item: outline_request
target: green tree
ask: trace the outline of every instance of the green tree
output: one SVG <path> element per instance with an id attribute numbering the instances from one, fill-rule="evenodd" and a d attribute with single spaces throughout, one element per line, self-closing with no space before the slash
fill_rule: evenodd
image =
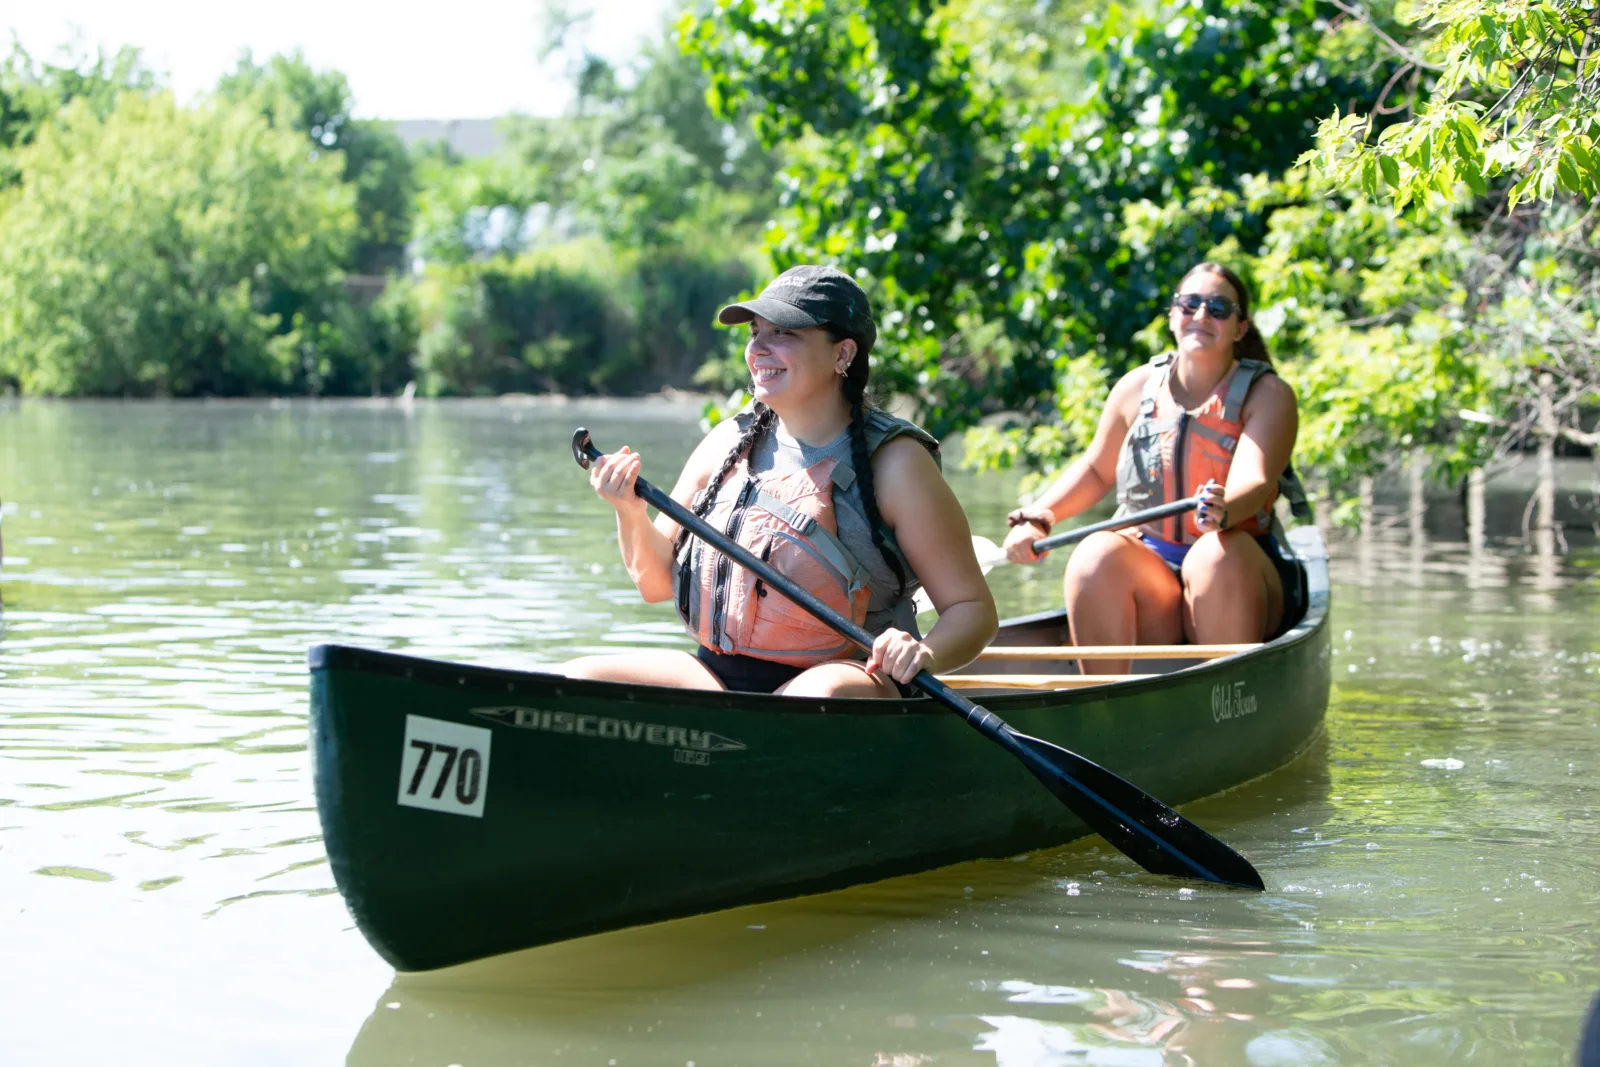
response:
<path id="1" fill-rule="evenodd" d="M 1474 0 L 1431 0 L 1418 23 L 1393 3 L 1172 0 L 1142 10 L 961 0 L 890 5 L 863 0 L 738 0 L 685 17 L 681 33 L 711 74 L 711 101 L 723 114 L 748 116 L 767 144 L 786 149 L 785 210 L 769 244 L 779 265 L 810 258 L 838 262 L 873 286 L 884 330 L 881 379 L 914 396 L 937 432 L 959 428 L 996 409 L 1011 411 L 1010 425 L 970 431 L 966 451 L 975 463 L 1051 468 L 1084 447 L 1112 378 L 1168 343 L 1161 313 L 1170 286 L 1190 264 L 1209 258 L 1229 261 L 1253 284 L 1258 324 L 1303 402 L 1298 464 L 1315 468 L 1337 492 L 1420 448 L 1451 475 L 1509 443 L 1530 418 L 1529 383 L 1547 369 L 1564 375 L 1557 408 L 1572 420 L 1600 395 L 1591 196 L 1585 152 L 1593 153 L 1593 6 L 1552 0 L 1494 8 Z M 1477 407 L 1514 431 L 1494 441 L 1460 412 Z M 1062 24 L 1070 18 L 1083 32 L 1069 47 Z M 1321 152 L 1304 156 L 1320 130 Z"/>
<path id="2" fill-rule="evenodd" d="M 456 157 L 443 142 L 419 147 L 414 154 L 419 187 L 416 202 L 414 237 L 418 252 L 426 263 L 460 264 L 485 255 L 502 254 L 514 255 L 521 251 L 529 214 L 541 203 L 538 174 L 508 154 L 467 160 Z"/>
<path id="3" fill-rule="evenodd" d="M 156 77 L 144 67 L 137 51 L 126 47 L 110 57 L 99 51 L 92 56 L 74 56 L 64 66 L 37 60 L 14 42 L 10 54 L 0 62 L 0 189 L 19 180 L 11 154 L 32 142 L 40 127 L 70 101 L 83 98 L 97 115 L 106 116 L 124 90 L 147 95 L 156 89 Z"/>
<path id="4" fill-rule="evenodd" d="M 1359 7 L 1350 8 L 1390 51 L 1389 89 L 1417 71 L 1430 74 L 1432 92 L 1413 92 L 1404 103 L 1404 119 L 1381 129 L 1373 118 L 1388 109 L 1382 93 L 1369 109 L 1335 114 L 1321 124 L 1317 147 L 1302 157 L 1328 185 L 1348 196 L 1390 202 L 1412 215 L 1453 214 L 1472 237 L 1458 264 L 1465 343 L 1491 387 L 1478 403 L 1501 432 L 1495 444 L 1500 451 L 1520 446 L 1534 429 L 1540 375 L 1551 374 L 1556 386 L 1555 411 L 1566 438 L 1600 449 L 1600 417 L 1585 431 L 1580 419 L 1600 401 L 1600 273 L 1593 250 L 1600 241 L 1600 226 L 1593 209 L 1600 192 L 1600 34 L 1593 3 L 1559 0 L 1498 4 L 1469 0 L 1425 0 L 1407 21 L 1386 23 Z"/>
<path id="5" fill-rule="evenodd" d="M 580 225 L 623 248 L 664 250 L 706 239 L 722 244 L 737 230 L 756 234 L 774 207 L 776 161 L 744 123 L 714 113 L 706 101 L 707 78 L 696 59 L 679 50 L 668 25 L 658 37 L 646 41 L 639 56 L 622 70 L 587 49 L 581 32 L 590 17 L 558 9 L 546 17 L 551 27 L 544 51 L 547 60 L 564 56 L 574 84 L 574 101 L 566 114 L 553 118 L 517 118 L 506 124 L 513 153 L 532 178 L 529 187 L 534 199 L 558 210 L 570 207 Z"/>
<path id="6" fill-rule="evenodd" d="M 1588 0 L 1527 0 L 1511 4 L 1482 0 L 1423 0 L 1411 19 L 1387 29 L 1364 8 L 1351 8 L 1392 51 L 1396 70 L 1385 89 L 1414 72 L 1428 72 L 1436 82 L 1432 92 L 1410 102 L 1410 117 L 1384 127 L 1374 120 L 1385 112 L 1387 94 L 1380 95 L 1370 110 L 1335 115 L 1321 123 L 1319 147 L 1304 156 L 1341 186 L 1360 189 L 1372 199 L 1391 194 L 1399 205 L 1434 194 L 1453 199 L 1458 183 L 1485 197 L 1496 178 L 1509 178 L 1508 206 L 1533 197 L 1548 202 L 1562 192 L 1587 199 L 1600 195 L 1600 25 Z"/>
<path id="7" fill-rule="evenodd" d="M 359 228 L 349 269 L 356 274 L 381 274 L 401 268 L 411 232 L 416 183 L 412 160 L 403 142 L 387 123 L 353 118 L 351 92 L 344 74 L 331 70 L 315 71 L 298 51 L 291 55 L 276 55 L 259 64 L 246 52 L 233 71 L 218 81 L 217 94 L 225 100 L 255 108 L 272 124 L 299 131 L 311 140 L 313 153 L 342 153 L 343 179 L 355 187 Z"/>
<path id="8" fill-rule="evenodd" d="M 417 240 L 425 260 L 457 263 L 494 254 L 518 255 L 527 243 L 550 244 L 597 233 L 619 249 L 669 251 L 702 244 L 726 246 L 733 231 L 758 246 L 759 230 L 774 203 L 772 158 L 747 133 L 714 116 L 705 103 L 705 75 L 666 38 L 647 43 L 639 59 L 623 71 L 564 38 L 576 20 L 563 13 L 549 53 L 568 51 L 576 98 L 566 114 L 553 117 L 513 116 L 501 121 L 509 146 L 498 157 L 457 160 L 442 145 L 420 151 Z"/>
<path id="9" fill-rule="evenodd" d="M 584 48 L 580 32 L 587 17 L 559 9 L 547 13 L 552 29 L 544 57 L 565 57 L 574 88 L 574 103 L 561 116 L 504 120 L 509 146 L 495 158 L 460 160 L 438 145 L 419 152 L 418 245 L 428 270 L 412 289 L 422 336 L 417 353 L 422 385 L 429 392 L 467 394 L 505 390 L 638 391 L 689 383 L 711 354 L 725 353 L 728 334 L 711 326 L 715 308 L 753 283 L 763 224 L 774 206 L 773 159 L 742 126 L 715 116 L 705 102 L 706 75 L 665 36 L 647 43 L 639 59 L 622 70 Z"/>
<path id="10" fill-rule="evenodd" d="M 205 395 L 319 391 L 349 353 L 348 302 L 340 279 L 356 229 L 352 190 L 341 179 L 342 160 L 336 153 L 312 159 L 301 135 L 271 127 L 256 111 L 219 101 L 182 109 L 165 92 L 146 96 L 124 93 L 102 118 L 87 98 L 69 103 L 14 157 L 22 180 L 0 196 L 0 370 L 28 392 L 56 395 Z M 270 306 L 281 293 L 290 293 L 298 310 L 286 316 Z"/>
<path id="11" fill-rule="evenodd" d="M 594 237 L 470 263 L 435 266 L 413 285 L 413 295 L 421 332 L 417 360 L 423 390 L 432 394 L 479 395 L 505 392 L 638 393 L 689 380 L 713 340 L 712 312 L 720 301 L 749 283 L 748 265 L 734 257 L 680 251 L 641 253 L 616 248 Z"/>
<path id="12" fill-rule="evenodd" d="M 1126 212 L 1138 204 L 1185 202 L 1193 195 L 1234 193 L 1254 176 L 1282 174 L 1335 103 L 1358 91 L 1366 44 L 1333 27 L 1322 4 L 1180 0 L 1147 15 L 1114 4 L 1083 30 L 1083 64 L 1058 64 L 1058 76 L 1026 78 L 1012 68 L 989 80 L 995 61 L 960 44 L 963 9 L 930 2 L 889 4 L 859 0 L 741 0 L 683 19 L 682 38 L 710 71 L 712 102 L 727 115 L 749 115 L 766 144 L 788 148 L 784 217 L 769 245 L 779 266 L 809 258 L 837 262 L 873 283 L 883 329 L 884 379 L 918 398 L 928 423 L 940 432 L 961 428 L 994 407 L 1017 409 L 1031 419 L 1052 419 L 1054 383 L 1064 373 L 1083 383 L 1101 377 L 1084 359 L 1118 372 L 1148 354 L 1135 340 L 1198 251 L 1233 235 L 1248 247 L 1264 234 L 1265 220 L 1236 197 L 1227 211 L 1194 214 L 1188 242 L 1141 246 L 1123 240 Z M 1089 86 L 1076 100 L 1054 95 L 1074 77 Z M 1043 97 L 1007 96 L 1018 83 L 1035 85 Z"/>
<path id="13" fill-rule="evenodd" d="M 1478 351 L 1473 320 L 1467 312 L 1473 239 L 1449 211 L 1396 212 L 1389 204 L 1338 195 L 1307 175 L 1299 174 L 1269 194 L 1280 200 L 1258 255 L 1247 261 L 1261 305 L 1255 319 L 1300 398 L 1301 430 L 1297 450 L 1300 463 L 1317 471 L 1337 497 L 1347 497 L 1361 476 L 1374 474 L 1421 449 L 1431 453 L 1441 474 L 1459 475 L 1484 455 L 1481 427 L 1459 420 L 1459 410 L 1485 404 L 1497 385 L 1498 368 Z"/>

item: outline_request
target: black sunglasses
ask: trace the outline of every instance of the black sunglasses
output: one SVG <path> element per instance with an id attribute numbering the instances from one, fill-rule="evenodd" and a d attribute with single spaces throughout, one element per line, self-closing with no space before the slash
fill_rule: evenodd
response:
<path id="1" fill-rule="evenodd" d="M 1187 317 L 1197 313 L 1201 307 L 1205 308 L 1212 319 L 1222 320 L 1228 319 L 1239 306 L 1233 301 L 1219 296 L 1206 296 L 1194 293 L 1184 293 L 1174 297 L 1172 306 L 1180 311 Z"/>

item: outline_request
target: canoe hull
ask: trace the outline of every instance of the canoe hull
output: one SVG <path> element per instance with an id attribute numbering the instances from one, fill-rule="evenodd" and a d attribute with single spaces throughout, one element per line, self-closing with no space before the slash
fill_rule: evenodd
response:
<path id="1" fill-rule="evenodd" d="M 835 888 L 975 858 L 1003 856 L 1071 841 L 1089 831 L 1010 757 L 930 701 L 812 700 L 636 687 L 458 665 L 337 646 L 312 650 L 312 718 L 317 797 L 334 876 L 365 936 L 397 970 L 427 969 L 621 927 Z M 1325 712 L 1329 677 L 1325 566 L 1314 560 L 1312 610 L 1295 631 L 1255 652 L 1100 689 L 999 695 L 981 701 L 1018 729 L 1082 753 L 1175 805 L 1218 792 L 1282 765 L 1314 736 Z M 1057 615 L 1007 626 L 1021 644 L 1042 627 L 1060 633 Z"/>

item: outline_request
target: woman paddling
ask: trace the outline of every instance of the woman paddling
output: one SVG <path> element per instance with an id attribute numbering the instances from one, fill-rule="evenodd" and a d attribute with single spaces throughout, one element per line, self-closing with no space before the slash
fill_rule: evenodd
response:
<path id="1" fill-rule="evenodd" d="M 1178 348 L 1123 376 L 1111 392 L 1092 444 L 1031 506 L 1012 513 L 1005 549 L 1012 562 L 1038 562 L 1030 544 L 1056 524 L 1093 506 L 1115 485 L 1120 515 L 1191 496 L 1201 497 L 1196 511 L 1135 530 L 1097 533 L 1084 540 L 1069 561 L 1065 578 L 1066 607 L 1075 645 L 1257 642 L 1272 635 L 1298 611 L 1289 598 L 1299 595 L 1299 572 L 1274 535 L 1273 504 L 1282 491 L 1300 515 L 1306 500 L 1288 466 L 1298 430 L 1294 392 L 1274 372 L 1263 342 L 1250 320 L 1248 291 L 1234 272 L 1209 261 L 1193 268 L 1181 281 L 1168 316 Z M 1128 661 L 1083 663 L 1084 672 L 1124 673 Z"/>
<path id="2" fill-rule="evenodd" d="M 591 486 L 616 510 L 621 551 L 627 571 L 647 602 L 671 600 L 700 647 L 693 653 L 657 651 L 579 658 L 563 668 L 569 676 L 615 681 L 804 696 L 890 697 L 921 670 L 945 671 L 968 663 L 997 632 L 995 605 L 972 550 L 967 520 L 938 467 L 936 440 L 915 425 L 865 406 L 870 351 L 877 335 L 866 295 L 849 276 L 833 268 L 801 265 L 781 274 L 756 299 L 721 309 L 719 323 L 750 325 L 745 359 L 753 380 L 754 403 L 714 428 L 693 452 L 670 495 L 877 636 L 864 662 L 849 642 L 662 515 L 653 522 L 633 488 L 642 460 L 625 446 L 591 465 Z M 922 584 L 941 614 L 927 638 L 918 637 L 911 599 Z"/>

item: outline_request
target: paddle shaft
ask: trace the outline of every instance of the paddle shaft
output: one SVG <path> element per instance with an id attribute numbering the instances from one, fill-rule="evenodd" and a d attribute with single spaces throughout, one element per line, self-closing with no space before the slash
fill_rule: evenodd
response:
<path id="1" fill-rule="evenodd" d="M 1031 544 L 1032 550 L 1037 554 L 1080 541 L 1095 533 L 1122 529 L 1157 521 L 1194 510 L 1199 504 L 1199 497 L 1191 497 L 1113 518 L 1035 540 Z"/>
<path id="2" fill-rule="evenodd" d="M 1081 527 L 1032 541 L 1030 546 L 1036 555 L 1070 544 L 1076 543 L 1097 532 L 1118 530 L 1156 521 L 1192 510 L 1198 506 L 1198 497 L 1193 497 Z M 1001 550 L 986 538 L 973 536 L 973 546 L 985 574 L 995 567 L 1011 563 L 1009 556 L 998 554 Z M 933 610 L 934 606 L 925 588 L 919 586 L 913 598 L 918 613 Z"/>
<path id="3" fill-rule="evenodd" d="M 772 588 L 809 612 L 820 621 L 864 649 L 871 650 L 875 639 L 871 633 L 840 614 L 813 594 L 799 586 L 742 546 L 714 528 L 659 488 L 641 477 L 635 479 L 635 493 L 680 525 L 763 580 Z M 1010 729 L 999 717 L 957 693 L 928 671 L 923 670 L 909 682 L 959 713 L 974 727 L 991 736 Z M 574 452 L 591 462 L 603 456 L 586 437 L 574 440 Z"/>

